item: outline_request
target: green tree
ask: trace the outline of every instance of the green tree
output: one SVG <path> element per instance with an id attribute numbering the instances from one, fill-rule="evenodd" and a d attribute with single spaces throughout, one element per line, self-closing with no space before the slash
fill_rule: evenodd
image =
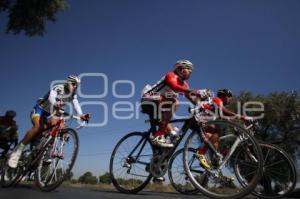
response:
<path id="1" fill-rule="evenodd" d="M 78 180 L 80 183 L 87 184 L 97 184 L 97 177 L 92 175 L 92 174 L 91 172 L 87 172 L 85 173 L 81 176 L 80 176 Z"/>
<path id="2" fill-rule="evenodd" d="M 99 176 L 99 181 L 100 183 L 109 184 L 112 182 L 110 176 L 111 175 L 107 172 L 103 175 Z"/>
<path id="3" fill-rule="evenodd" d="M 299 134 L 300 128 L 295 128 L 300 125 L 300 98 L 297 92 L 274 92 L 267 95 L 253 95 L 252 93 L 244 91 L 242 92 L 233 99 L 233 103 L 228 107 L 231 109 L 237 111 L 237 102 L 241 102 L 242 105 L 247 102 L 252 101 L 258 101 L 264 103 L 264 117 L 259 120 L 260 129 L 258 137 L 264 141 L 270 142 L 274 142 L 283 145 L 285 150 L 289 153 L 295 158 L 295 155 L 298 149 L 300 142 Z M 247 112 L 248 115 L 253 116 L 256 114 L 253 112 Z M 253 104 L 252 107 L 256 107 Z"/>
<path id="4" fill-rule="evenodd" d="M 8 12 L 8 21 L 6 27 L 6 32 L 9 33 L 19 34 L 20 32 L 24 31 L 27 36 L 37 36 L 35 35 L 43 36 L 46 31 L 45 29 L 46 23 L 48 21 L 56 22 L 56 18 L 55 16 L 58 11 L 62 11 L 66 9 L 67 5 L 66 0 L 0 0 L 0 12 Z"/>

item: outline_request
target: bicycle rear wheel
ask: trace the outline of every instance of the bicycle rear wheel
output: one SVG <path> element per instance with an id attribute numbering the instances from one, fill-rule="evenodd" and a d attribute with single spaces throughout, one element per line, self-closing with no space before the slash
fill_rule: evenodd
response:
<path id="1" fill-rule="evenodd" d="M 68 177 L 72 169 L 77 157 L 79 145 L 79 140 L 76 131 L 70 128 L 62 129 L 60 133 L 55 139 L 54 142 L 45 147 L 43 155 L 41 159 L 38 164 L 38 166 L 35 172 L 35 182 L 39 189 L 43 191 L 51 191 L 55 189 L 62 184 L 64 180 Z"/>
<path id="2" fill-rule="evenodd" d="M 262 175 L 262 152 L 256 140 L 244 128 L 237 124 L 227 121 L 209 121 L 203 125 L 200 131 L 195 131 L 188 136 L 184 148 L 184 163 L 185 169 L 191 181 L 195 187 L 199 189 L 201 193 L 211 198 L 224 199 L 232 199 L 241 198 L 253 191 Z M 199 161 L 196 157 L 195 153 L 189 153 L 190 148 L 196 152 L 202 145 L 202 136 L 201 131 L 211 132 L 216 129 L 220 137 L 218 146 L 216 150 L 209 149 L 205 156 L 211 168 L 209 170 L 202 167 Z M 253 159 L 257 164 L 251 169 L 252 176 L 245 179 L 247 183 L 241 183 L 238 178 L 234 168 L 237 160 L 236 156 L 240 153 L 244 154 L 243 159 L 238 159 L 238 161 L 242 162 L 246 159 Z M 206 179 L 206 183 L 200 183 L 199 179 Z M 191 172 L 193 171 L 199 171 L 197 172 Z"/>
<path id="3" fill-rule="evenodd" d="M 174 153 L 169 161 L 168 172 L 168 174 L 171 184 L 174 188 L 174 189 L 180 193 L 185 194 L 195 194 L 199 192 L 199 190 L 193 186 L 193 185 L 190 181 L 186 172 L 184 169 L 183 161 L 183 157 L 184 149 L 182 148 Z M 190 154 L 195 152 L 195 151 L 191 149 L 189 149 Z"/>
<path id="4" fill-rule="evenodd" d="M 113 184 L 117 190 L 123 193 L 136 193 L 142 190 L 148 184 L 152 177 L 149 171 L 149 167 L 151 160 L 153 156 L 153 150 L 152 146 L 149 141 L 146 133 L 137 132 L 133 132 L 128 134 L 121 139 L 117 144 L 114 149 L 111 156 L 110 163 L 110 176 Z"/>
<path id="5" fill-rule="evenodd" d="M 261 143 L 260 146 L 262 150 L 264 158 L 264 162 L 263 177 L 259 182 L 255 189 L 252 193 L 257 196 L 261 198 L 271 199 L 272 198 L 279 198 L 283 197 L 293 191 L 297 182 L 296 168 L 288 154 L 279 147 L 271 144 L 265 144 Z M 249 166 L 246 168 L 242 167 L 238 167 L 240 173 L 249 168 Z M 251 165 L 251 162 L 247 163 Z"/>

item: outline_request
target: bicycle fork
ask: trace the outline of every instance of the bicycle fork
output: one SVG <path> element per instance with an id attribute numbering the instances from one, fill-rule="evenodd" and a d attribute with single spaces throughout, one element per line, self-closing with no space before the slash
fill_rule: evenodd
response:
<path id="1" fill-rule="evenodd" d="M 66 142 L 64 137 L 61 138 L 56 136 L 50 153 L 51 158 L 59 157 L 57 158 L 62 159 L 64 158 L 63 146 L 67 143 Z M 62 139 L 61 143 L 59 143 L 59 139 Z"/>

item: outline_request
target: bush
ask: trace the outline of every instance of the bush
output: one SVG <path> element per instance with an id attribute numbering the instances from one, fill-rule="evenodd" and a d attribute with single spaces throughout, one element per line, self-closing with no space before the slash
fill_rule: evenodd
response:
<path id="1" fill-rule="evenodd" d="M 112 182 L 110 176 L 108 172 L 107 171 L 104 175 L 100 176 L 99 177 L 99 181 L 100 183 L 109 184 Z"/>
<path id="2" fill-rule="evenodd" d="M 85 173 L 81 176 L 80 176 L 78 180 L 80 183 L 87 184 L 97 184 L 98 181 L 96 176 L 93 176 L 91 172 L 87 172 Z"/>

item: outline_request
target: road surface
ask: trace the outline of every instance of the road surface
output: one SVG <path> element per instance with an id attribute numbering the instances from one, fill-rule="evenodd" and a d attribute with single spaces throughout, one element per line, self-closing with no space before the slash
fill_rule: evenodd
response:
<path id="1" fill-rule="evenodd" d="M 138 194 L 133 195 L 129 194 L 124 194 L 120 193 L 113 189 L 88 188 L 61 187 L 54 191 L 50 192 L 42 192 L 38 190 L 35 186 L 28 184 L 22 184 L 15 187 L 9 188 L 0 188 L 0 198 L 3 199 L 126 199 L 186 199 L 209 199 L 200 194 L 194 195 L 184 195 L 177 193 L 166 193 L 147 191 L 143 191 Z M 252 199 L 257 198 L 251 195 L 246 197 L 248 199 Z"/>

